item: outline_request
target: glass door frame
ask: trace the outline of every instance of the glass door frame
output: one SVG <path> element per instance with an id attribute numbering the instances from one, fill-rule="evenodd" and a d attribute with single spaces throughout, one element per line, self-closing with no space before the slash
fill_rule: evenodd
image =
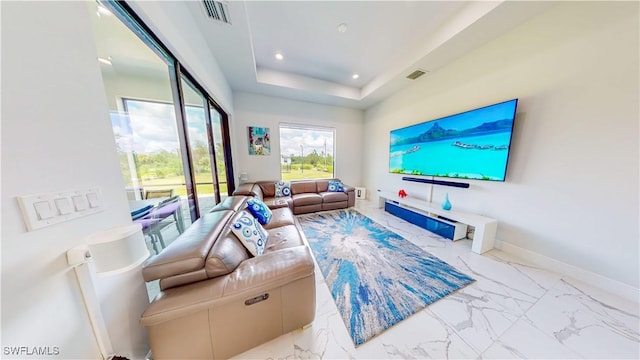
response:
<path id="1" fill-rule="evenodd" d="M 215 191 L 217 204 L 220 198 L 215 157 L 215 144 L 213 140 L 210 111 L 211 107 L 221 115 L 221 124 L 228 193 L 232 194 L 235 189 L 233 174 L 233 164 L 232 159 L 228 115 L 222 108 L 182 65 L 172 53 L 132 9 L 125 1 L 113 0 L 97 0 L 113 12 L 126 26 L 140 37 L 153 51 L 166 60 L 168 66 L 170 82 L 178 132 L 179 144 L 182 159 L 189 210 L 192 222 L 200 217 L 195 179 L 195 169 L 191 166 L 193 157 L 189 144 L 184 96 L 181 81 L 181 75 L 203 95 L 203 105 L 206 113 L 205 117 L 211 146 L 209 152 L 212 159 L 212 179 L 217 185 Z"/>
<path id="2" fill-rule="evenodd" d="M 182 80 L 186 82 L 201 96 L 204 114 L 208 145 L 208 152 L 210 160 L 212 181 L 214 188 L 215 203 L 218 204 L 220 201 L 220 187 L 218 182 L 216 161 L 215 156 L 215 145 L 212 128 L 208 98 L 200 87 L 195 83 L 187 72 L 179 66 L 176 73 L 180 76 L 180 81 L 178 81 L 180 85 L 179 89 L 181 95 L 181 99 L 184 99 L 182 84 Z M 198 218 L 200 209 L 195 178 L 195 172 L 193 173 L 194 185 L 195 208 L 197 208 Z M 185 130 L 188 129 L 186 110 L 186 101 L 181 107 L 183 114 L 183 126 Z M 188 136 L 188 131 L 185 131 L 185 140 L 187 144 L 190 144 Z M 191 167 L 191 171 L 194 171 L 194 167 Z M 191 154 L 190 147 L 187 145 L 188 147 Z"/>
<path id="3" fill-rule="evenodd" d="M 215 143 L 213 138 L 212 125 L 210 113 L 212 109 L 219 113 L 221 117 L 221 129 L 223 152 L 225 162 L 226 178 L 228 190 L 228 195 L 231 195 L 235 189 L 234 175 L 233 168 L 229 123 L 229 116 L 215 100 L 209 96 L 205 89 L 197 83 L 191 75 L 184 67 L 180 67 L 180 74 L 182 75 L 204 96 L 205 102 L 206 122 L 211 131 L 208 135 L 212 136 L 210 144 L 212 144 L 210 155 L 214 157 L 211 162 L 212 166 L 216 165 L 215 156 Z M 216 192 L 217 194 L 216 201 L 219 202 L 219 188 Z M 217 176 L 217 167 L 215 172 L 212 171 L 212 175 Z M 182 89 L 180 89 L 181 95 L 182 93 Z"/>

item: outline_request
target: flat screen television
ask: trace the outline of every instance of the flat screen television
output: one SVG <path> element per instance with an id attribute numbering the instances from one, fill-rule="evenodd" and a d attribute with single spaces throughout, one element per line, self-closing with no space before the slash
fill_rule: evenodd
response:
<path id="1" fill-rule="evenodd" d="M 390 131 L 389 173 L 393 173 L 453 178 L 505 181 L 506 172 L 518 98 L 507 101 L 398 129 Z"/>

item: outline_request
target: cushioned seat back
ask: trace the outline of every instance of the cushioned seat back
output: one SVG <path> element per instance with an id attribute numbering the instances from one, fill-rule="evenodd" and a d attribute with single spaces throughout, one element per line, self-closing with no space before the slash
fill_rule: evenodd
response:
<path id="1" fill-rule="evenodd" d="M 236 196 L 244 195 L 245 196 L 252 196 L 256 195 L 252 192 L 254 185 L 253 183 L 243 183 L 238 185 L 238 187 L 234 190 L 233 195 Z"/>
<path id="2" fill-rule="evenodd" d="M 328 181 L 330 180 L 316 180 L 316 184 L 317 190 L 318 193 L 325 192 L 328 190 Z"/>
<path id="3" fill-rule="evenodd" d="M 210 211 L 211 212 L 219 211 L 224 210 L 230 210 L 237 211 L 245 207 L 245 201 L 250 198 L 247 196 L 230 196 L 225 199 L 220 203 L 214 206 Z"/>
<path id="4" fill-rule="evenodd" d="M 206 259 L 205 268 L 208 279 L 228 274 L 235 270 L 243 260 L 250 258 L 250 255 L 244 246 L 232 232 L 229 227 L 223 231 L 212 247 Z"/>
<path id="5" fill-rule="evenodd" d="M 292 195 L 294 195 L 304 193 L 317 193 L 317 189 L 316 182 L 315 180 L 308 181 L 305 180 L 301 181 L 291 182 L 291 191 Z"/>
<path id="6" fill-rule="evenodd" d="M 185 232 L 169 245 L 158 255 L 150 258 L 143 264 L 142 273 L 145 281 L 151 281 L 190 273 L 203 270 L 205 264 L 205 260 L 209 253 L 212 246 L 234 213 L 232 210 L 223 210 L 205 214 L 184 231 Z"/>
<path id="7" fill-rule="evenodd" d="M 261 181 L 263 182 L 258 182 L 257 184 L 260 188 L 262 192 L 262 198 L 267 198 L 276 196 L 275 195 L 275 182 L 273 181 Z"/>

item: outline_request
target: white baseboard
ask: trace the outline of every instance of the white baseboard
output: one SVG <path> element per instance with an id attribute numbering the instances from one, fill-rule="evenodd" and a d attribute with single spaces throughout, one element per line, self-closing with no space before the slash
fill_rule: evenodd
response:
<path id="1" fill-rule="evenodd" d="M 500 250 L 526 260 L 533 265 L 570 277 L 583 282 L 589 285 L 619 296 L 635 302 L 639 302 L 640 289 L 624 283 L 584 269 L 546 256 L 518 246 L 496 239 L 495 247 Z"/>

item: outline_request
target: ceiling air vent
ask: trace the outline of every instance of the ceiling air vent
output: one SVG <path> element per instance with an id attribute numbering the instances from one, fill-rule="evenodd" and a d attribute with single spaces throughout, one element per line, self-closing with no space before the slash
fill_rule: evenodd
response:
<path id="1" fill-rule="evenodd" d="M 203 0 L 204 7 L 208 17 L 215 20 L 220 21 L 224 23 L 231 24 L 229 13 L 228 6 L 226 2 L 215 1 L 209 0 Z"/>
<path id="2" fill-rule="evenodd" d="M 414 80 L 422 76 L 428 72 L 429 71 L 418 69 L 406 76 L 406 78 L 413 80 Z"/>

